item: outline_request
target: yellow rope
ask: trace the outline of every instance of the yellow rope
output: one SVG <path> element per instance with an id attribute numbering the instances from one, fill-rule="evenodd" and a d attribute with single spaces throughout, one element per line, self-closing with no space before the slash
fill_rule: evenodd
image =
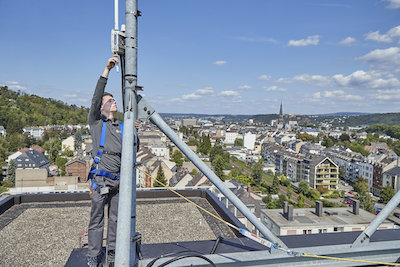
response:
<path id="1" fill-rule="evenodd" d="M 137 169 L 146 175 L 150 177 L 166 188 L 185 200 L 194 205 L 198 208 L 202 210 L 216 219 L 226 224 L 232 228 L 240 232 L 239 228 L 232 224 L 213 214 L 195 203 L 181 194 L 177 192 L 165 184 L 161 182 L 155 178 L 152 178 L 151 175 L 138 168 Z M 367 263 L 385 265 L 400 266 L 400 264 L 398 263 L 391 263 L 379 262 L 363 260 L 357 260 L 341 258 L 325 256 L 313 255 L 309 254 L 299 253 L 300 257 L 306 257 L 315 258 L 328 259 L 342 261 L 356 262 L 363 263 Z M 283 250 L 287 252 L 289 251 Z"/>
<path id="2" fill-rule="evenodd" d="M 369 263 L 374 264 L 387 265 L 400 266 L 400 264 L 398 263 L 393 263 L 379 262 L 363 260 L 358 260 L 341 258 L 325 256 L 314 255 L 306 254 L 302 254 L 299 256 L 303 257 L 307 257 L 318 258 L 335 260 L 342 261 L 358 262 L 363 263 Z"/>

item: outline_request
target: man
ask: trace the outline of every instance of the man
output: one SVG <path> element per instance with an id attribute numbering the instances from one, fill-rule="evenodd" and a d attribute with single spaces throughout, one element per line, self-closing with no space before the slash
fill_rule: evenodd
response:
<path id="1" fill-rule="evenodd" d="M 119 187 L 119 177 L 121 161 L 122 141 L 122 135 L 123 129 L 122 125 L 115 120 L 114 115 L 117 110 L 116 102 L 111 94 L 104 92 L 110 70 L 119 62 L 117 54 L 109 59 L 103 72 L 97 83 L 93 97 L 88 117 L 93 146 L 92 155 L 95 159 L 91 169 L 90 177 L 91 191 L 90 189 L 91 201 L 91 207 L 90 220 L 88 230 L 88 252 L 87 256 L 88 266 L 93 267 L 97 266 L 103 262 L 104 258 L 104 254 L 102 249 L 103 241 L 104 217 L 104 206 L 108 204 L 107 256 L 107 262 L 114 262 L 115 253 L 117 220 Z M 136 122 L 134 127 L 138 128 L 140 122 Z"/>

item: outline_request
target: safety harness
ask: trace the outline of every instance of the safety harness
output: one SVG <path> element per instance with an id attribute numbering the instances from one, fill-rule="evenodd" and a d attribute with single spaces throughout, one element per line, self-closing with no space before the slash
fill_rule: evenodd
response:
<path id="1" fill-rule="evenodd" d="M 120 175 L 118 172 L 118 174 L 114 174 L 98 169 L 98 165 L 100 161 L 103 154 L 117 155 L 121 157 L 121 153 L 110 152 L 108 151 L 104 151 L 104 147 L 106 135 L 106 123 L 107 122 L 103 121 L 101 135 L 99 147 L 97 154 L 94 158 L 94 160 L 89 172 L 87 180 L 91 180 L 91 184 L 93 189 L 96 190 L 100 187 L 94 182 L 94 179 L 96 175 L 101 176 L 115 180 L 119 179 Z M 119 124 L 121 131 L 121 141 L 123 137 L 123 125 L 124 124 L 120 123 Z"/>

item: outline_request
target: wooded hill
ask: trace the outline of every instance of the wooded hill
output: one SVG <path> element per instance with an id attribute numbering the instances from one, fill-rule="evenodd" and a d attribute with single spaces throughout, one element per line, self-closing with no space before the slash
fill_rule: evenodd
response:
<path id="1" fill-rule="evenodd" d="M 75 124 L 87 124 L 88 108 L 65 104 L 61 101 L 56 100 L 49 98 L 43 98 L 35 95 L 31 95 L 11 90 L 6 86 L 0 86 L 0 124 L 6 128 L 8 134 L 18 132 L 22 132 L 22 128 L 32 126 L 56 125 Z"/>
<path id="2" fill-rule="evenodd" d="M 370 114 L 353 116 L 345 115 L 332 116 L 328 115 L 296 115 L 298 120 L 300 117 L 299 125 L 306 126 L 315 126 L 319 124 L 324 122 L 332 124 L 334 126 L 359 126 L 379 124 L 394 125 L 400 125 L 400 113 L 377 113 L 375 114 Z M 262 115 L 256 115 L 252 117 L 256 122 L 264 122 L 269 124 L 271 121 L 278 118 L 278 114 L 264 114 Z M 289 121 L 288 115 L 284 115 L 285 121 Z M 295 118 L 290 120 L 296 120 Z"/>

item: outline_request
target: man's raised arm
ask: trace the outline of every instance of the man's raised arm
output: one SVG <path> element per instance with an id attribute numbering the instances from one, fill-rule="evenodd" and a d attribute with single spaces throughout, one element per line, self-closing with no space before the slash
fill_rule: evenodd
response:
<path id="1" fill-rule="evenodd" d="M 107 64 L 102 74 L 97 83 L 92 99 L 91 105 L 88 116 L 88 121 L 89 125 L 93 124 L 95 121 L 100 119 L 101 111 L 102 98 L 107 81 L 108 76 L 111 69 L 119 62 L 118 57 L 118 55 L 115 55 L 107 61 Z"/>

